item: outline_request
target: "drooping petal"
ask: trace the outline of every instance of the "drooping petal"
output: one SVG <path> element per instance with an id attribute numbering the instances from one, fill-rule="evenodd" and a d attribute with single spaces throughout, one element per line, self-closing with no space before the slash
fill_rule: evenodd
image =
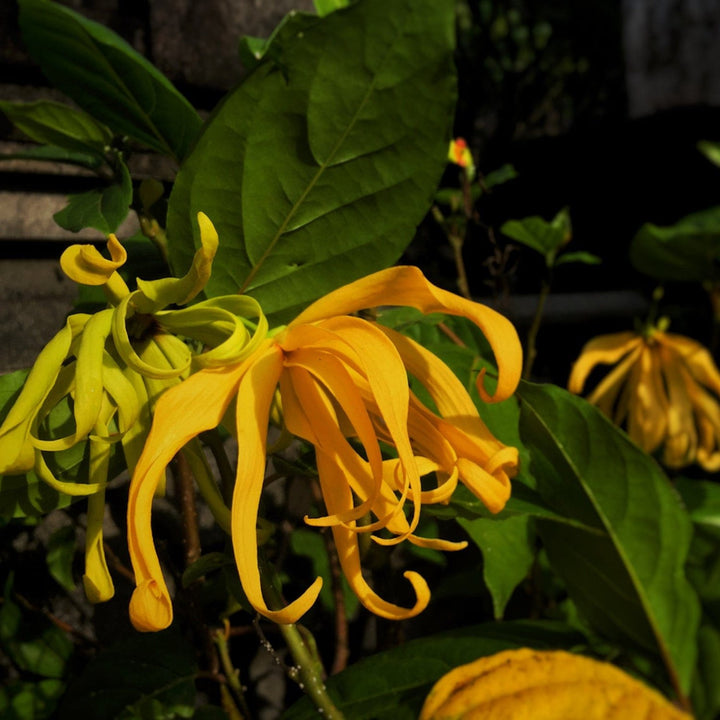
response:
<path id="1" fill-rule="evenodd" d="M 661 349 L 662 355 L 662 362 L 665 380 L 668 390 L 668 413 L 667 434 L 664 445 L 663 460 L 668 467 L 681 467 L 689 463 L 694 456 L 697 445 L 697 436 L 691 406 L 680 367 L 681 359 L 669 348 L 664 345 Z"/>
<path id="2" fill-rule="evenodd" d="M 367 308 L 385 305 L 395 305 L 415 307 L 424 313 L 438 312 L 467 318 L 480 328 L 492 348 L 498 368 L 499 377 L 495 391 L 491 397 L 483 386 L 484 371 L 479 374 L 477 381 L 479 393 L 485 402 L 499 401 L 508 398 L 516 389 L 522 371 L 522 350 L 515 328 L 506 318 L 490 308 L 463 298 L 431 285 L 418 268 L 407 266 L 398 266 L 378 272 L 337 289 L 312 304 L 291 322 L 290 327 L 351 313 Z"/>
<path id="3" fill-rule="evenodd" d="M 240 579 L 248 600 L 258 613 L 279 624 L 295 623 L 315 602 L 322 586 L 322 578 L 318 577 L 302 594 L 284 608 L 272 610 L 268 608 L 263 596 L 257 554 L 258 543 L 257 534 L 258 508 L 265 474 L 267 429 L 271 404 L 282 371 L 283 359 L 282 352 L 276 344 L 270 344 L 248 360 L 248 367 L 240 381 L 237 394 L 237 418 L 238 464 L 232 506 L 232 542 Z M 188 382 L 199 376 L 194 374 Z"/>
<path id="4" fill-rule="evenodd" d="M 700 383 L 713 390 L 716 394 L 720 395 L 720 373 L 709 351 L 699 343 L 689 338 L 675 334 L 659 332 L 655 335 L 657 342 L 679 354 L 690 372 Z"/>
<path id="5" fill-rule="evenodd" d="M 415 604 L 408 609 L 382 599 L 372 590 L 362 575 L 357 533 L 342 526 L 336 525 L 331 528 L 343 572 L 351 588 L 365 608 L 381 617 L 396 620 L 408 619 L 421 613 L 428 605 L 430 598 L 430 592 L 426 582 L 418 573 L 408 571 L 402 574 L 411 584 L 416 597 Z M 329 513 L 339 513 L 352 501 L 350 490 L 343 478 L 336 475 L 336 465 L 329 460 L 321 450 L 317 455 L 317 461 L 322 491 L 327 504 Z"/>
<path id="6" fill-rule="evenodd" d="M 627 353 L 643 343 L 642 337 L 632 332 L 628 331 L 607 335 L 602 335 L 591 340 L 584 346 L 578 359 L 573 366 L 568 383 L 569 391 L 577 394 L 581 393 L 588 375 L 597 364 L 613 364 L 617 362 Z"/>
<path id="7" fill-rule="evenodd" d="M 128 547 L 137 585 L 131 600 L 130 615 L 133 624 L 139 631 L 153 631 L 165 628 L 172 622 L 172 607 L 153 541 L 151 523 L 151 507 L 156 488 L 173 456 L 190 440 L 202 432 L 217 427 L 234 395 L 239 380 L 246 369 L 243 364 L 220 370 L 202 370 L 163 394 L 156 406 L 152 427 L 132 478 L 129 493 L 127 514 L 128 522 Z"/>
<path id="8" fill-rule="evenodd" d="M 26 379 L 20 394 L 0 427 L 0 475 L 27 472 L 34 466 L 35 451 L 29 436 L 37 413 L 51 391 L 69 351 L 72 341 L 81 331 L 90 316 L 81 314 L 69 316 L 65 325 L 43 349 L 38 356 Z"/>

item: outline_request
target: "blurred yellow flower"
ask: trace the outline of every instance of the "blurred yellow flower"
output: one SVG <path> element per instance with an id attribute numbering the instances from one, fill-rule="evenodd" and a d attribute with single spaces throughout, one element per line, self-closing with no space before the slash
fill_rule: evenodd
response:
<path id="1" fill-rule="evenodd" d="M 641 449 L 651 454 L 662 447 L 661 458 L 666 467 L 677 468 L 696 462 L 709 471 L 720 470 L 720 374 L 708 350 L 697 342 L 681 335 L 666 333 L 661 325 L 642 334 L 627 332 L 600 336 L 587 343 L 572 369 L 568 385 L 570 392 L 580 393 L 591 371 L 599 364 L 616 365 L 595 388 L 587 398 L 618 425 L 625 427 L 629 435 Z"/>
<path id="2" fill-rule="evenodd" d="M 151 506 L 154 490 L 168 462 L 192 437 L 221 423 L 235 398 L 234 428 L 238 444 L 238 462 L 231 513 L 232 541 L 240 579 L 248 600 L 259 613 L 279 623 L 293 623 L 312 606 L 321 588 L 321 577 L 284 609 L 269 609 L 263 596 L 258 565 L 257 512 L 265 474 L 267 431 L 271 408 L 278 389 L 285 425 L 289 431 L 315 447 L 321 489 L 328 516 L 305 519 L 309 525 L 330 526 L 347 581 L 365 607 L 384 618 L 399 619 L 415 616 L 425 608 L 431 596 L 424 578 L 412 571 L 404 573 L 417 596 L 413 607 L 405 608 L 384 600 L 371 589 L 361 573 L 358 533 L 368 533 L 380 545 L 394 545 L 405 540 L 416 545 L 444 550 L 462 549 L 466 544 L 416 536 L 422 504 L 447 502 L 460 480 L 495 513 L 506 503 L 518 460 L 517 449 L 504 446 L 487 429 L 462 384 L 438 358 L 413 341 L 385 327 L 349 314 L 378 305 L 409 305 L 426 312 L 442 312 L 469 318 L 483 331 L 495 354 L 499 375 L 493 396 L 484 389 L 484 370 L 478 378 L 478 391 L 485 402 L 509 398 L 518 384 L 522 365 L 521 347 L 513 326 L 497 312 L 432 286 L 415 267 L 396 267 L 377 273 L 340 288 L 311 305 L 287 326 L 274 332 L 242 363 L 201 370 L 165 394 L 157 406 L 151 431 L 131 483 L 128 511 L 128 541 L 137 584 L 129 610 L 134 627 L 145 631 L 160 630 L 172 622 L 172 606 L 152 539 Z M 424 406 L 408 387 L 408 372 L 424 385 L 436 405 L 437 413 Z M 383 459 L 380 441 L 394 448 L 394 458 Z M 368 525 L 357 522 L 368 515 L 375 517 Z M 421 479 L 434 474 L 434 487 Z M 349 441 L 358 440 L 360 452 Z"/>
<path id="3" fill-rule="evenodd" d="M 463 138 L 456 138 L 451 141 L 448 154 L 448 160 L 453 163 L 467 170 L 470 179 L 474 178 L 475 170 L 475 166 L 472 154 L 466 142 Z"/>
<path id="4" fill-rule="evenodd" d="M 166 389 L 180 382 L 194 368 L 238 361 L 262 340 L 268 326 L 256 301 L 234 295 L 205 301 L 183 309 L 163 310 L 166 306 L 184 305 L 194 298 L 207 283 L 219 239 L 209 219 L 200 213 L 201 244 L 185 277 L 145 281 L 137 279 L 138 289 L 131 292 L 117 271 L 127 260 L 126 250 L 113 234 L 106 243 L 111 259 L 103 257 L 93 245 L 73 245 L 66 249 L 60 260 L 63 271 L 76 283 L 103 287 L 110 306 L 94 314 L 70 314 L 64 328 L 43 348 L 27 377 L 20 393 L 0 427 L 0 475 L 32 472 L 59 492 L 77 496 L 89 496 L 86 542 L 86 570 L 83 580 L 88 599 L 97 603 L 113 596 L 113 586 L 104 558 L 102 539 L 105 489 L 113 444 L 120 444 L 128 469 L 133 470 L 148 434 L 154 403 Z M 84 442 L 90 445 L 87 477 L 61 481 L 53 471 L 50 456 Z M 212 507 L 222 514 L 224 508 L 198 442 L 184 449 Z M 54 411 L 69 407 L 74 427 L 62 437 L 51 421 Z M 205 351 L 193 353 L 184 338 L 194 342 Z M 257 327 L 245 318 L 258 317 Z M 248 328 L 255 330 L 252 340 Z"/>
<path id="5" fill-rule="evenodd" d="M 562 651 L 541 651 L 522 648 L 501 652 L 453 669 L 440 679 L 430 691 L 418 720 L 577 720 L 604 720 L 646 718 L 657 720 L 692 720 L 691 716 L 675 707 L 659 693 L 610 664 Z"/>

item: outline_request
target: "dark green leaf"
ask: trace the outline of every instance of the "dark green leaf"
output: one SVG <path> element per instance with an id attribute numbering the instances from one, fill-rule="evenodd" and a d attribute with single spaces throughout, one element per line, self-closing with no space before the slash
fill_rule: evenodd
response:
<path id="1" fill-rule="evenodd" d="M 77 232 L 85 228 L 94 228 L 106 235 L 115 232 L 128 215 L 130 203 L 132 202 L 132 181 L 127 167 L 122 163 L 121 168 L 121 180 L 105 187 L 88 191 L 68 197 L 68 205 L 53 216 L 58 225 L 72 232 Z"/>
<path id="2" fill-rule="evenodd" d="M 488 190 L 498 185 L 503 184 L 517 177 L 517 173 L 514 167 L 508 163 L 499 168 L 486 174 L 483 179 L 483 184 Z"/>
<path id="3" fill-rule="evenodd" d="M 14 601 L 12 595 L 12 579 L 5 585 L 4 601 L 0 607 L 0 645 L 14 664 L 22 670 L 47 678 L 62 678 L 66 671 L 66 667 L 75 647 L 65 633 L 39 613 L 31 613 L 20 608 Z"/>
<path id="4" fill-rule="evenodd" d="M 495 619 L 501 619 L 508 601 L 516 587 L 525 579 L 532 564 L 535 554 L 535 537 L 530 516 L 526 515 L 519 515 L 502 520 L 495 520 L 487 518 L 480 518 L 473 520 L 458 518 L 458 522 L 482 553 L 483 557 L 483 578 L 492 598 Z"/>
<path id="5" fill-rule="evenodd" d="M 63 5 L 47 0 L 19 0 L 20 12 L 19 21 L 25 43 L 30 53 L 53 84 L 89 113 L 119 134 L 128 135 L 158 151 L 180 159 L 186 155 L 200 128 L 201 120 L 189 103 L 156 68 L 111 30 L 87 19 Z"/>
<path id="6" fill-rule="evenodd" d="M 183 587 L 188 587 L 193 583 L 208 574 L 219 570 L 228 565 L 234 565 L 234 560 L 226 554 L 221 552 L 212 552 L 202 556 L 188 567 L 183 573 L 182 578 L 182 583 Z"/>
<path id="7" fill-rule="evenodd" d="M 600 257 L 584 251 L 578 251 L 576 252 L 569 252 L 561 254 L 555 261 L 555 266 L 567 263 L 579 263 L 592 265 L 595 264 L 600 264 L 602 261 Z"/>
<path id="8" fill-rule="evenodd" d="M 720 528 L 720 485 L 716 482 L 685 478 L 678 478 L 675 482 L 675 487 L 682 497 L 694 523 L 711 527 Z"/>
<path id="9" fill-rule="evenodd" d="M 225 101 L 209 122 L 179 175 L 169 202 L 168 231 L 171 258 L 178 273 L 186 271 L 198 240 L 195 218 L 198 211 L 206 212 L 219 231 L 220 247 L 207 291 L 210 296 L 241 291 L 256 297 L 275 322 L 291 317 L 306 304 L 334 288 L 394 262 L 412 238 L 415 228 L 426 212 L 445 164 L 455 95 L 455 77 L 452 63 L 454 4 L 448 0 L 364 0 L 322 18 L 295 15 L 280 29 L 264 62 Z"/>
<path id="10" fill-rule="evenodd" d="M 194 680 L 197 672 L 194 649 L 190 642 L 171 630 L 158 633 L 143 634 L 133 633 L 124 640 L 101 652 L 87 665 L 81 675 L 71 683 L 62 701 L 58 716 L 59 720 L 128 720 L 141 717 L 161 718 L 192 717 L 196 694 Z"/>
<path id="11" fill-rule="evenodd" d="M 720 631 L 714 626 L 710 624 L 703 624 L 698 634 L 698 669 L 693 688 L 693 710 L 697 720 L 716 720 L 720 711 L 720 684 L 717 680 L 720 676 Z"/>
<path id="12" fill-rule="evenodd" d="M 73 500 L 68 496 L 60 494 L 38 478 L 34 473 L 30 472 L 26 475 L 0 476 L 0 518 L 5 519 L 44 515 L 54 509 L 65 507 Z M 0 376 L 0 421 L 4 420 L 27 377 L 28 370 L 22 370 Z"/>
<path id="13" fill-rule="evenodd" d="M 32 146 L 16 152 L 0 155 L 0 161 L 17 159 L 26 160 L 36 160 L 52 162 L 66 163 L 83 166 L 94 170 L 100 167 L 104 161 L 99 155 L 94 155 L 78 152 L 71 151 L 55 146 L 47 145 L 45 146 Z"/>
<path id="14" fill-rule="evenodd" d="M 415 720 L 427 694 L 435 682 L 452 668 L 510 648 L 527 647 L 541 649 L 573 647 L 583 643 L 583 637 L 560 623 L 525 621 L 479 625 L 407 642 L 403 646 L 363 659 L 339 674 L 329 678 L 326 684 L 330 695 L 348 720 Z M 317 720 L 317 713 L 306 697 L 285 712 L 282 720 Z"/>
<path id="15" fill-rule="evenodd" d="M 648 223 L 642 226 L 631 242 L 629 253 L 631 262 L 639 271 L 661 280 L 684 281 L 716 281 L 720 274 L 720 205 L 685 217 L 672 226 L 662 227 Z"/>
<path id="16" fill-rule="evenodd" d="M 699 621 L 699 600 L 683 573 L 692 533 L 691 521 L 665 475 L 651 458 L 641 451 L 595 407 L 558 387 L 521 384 L 521 435 L 530 452 L 539 495 L 555 512 L 573 518 L 592 528 L 594 532 L 539 520 L 535 521 L 552 566 L 564 581 L 573 600 L 598 633 L 655 654 L 663 662 L 674 685 L 688 692 L 695 661 L 695 637 Z"/>
<path id="17" fill-rule="evenodd" d="M 112 134 L 109 129 L 84 112 L 67 105 L 51 101 L 38 101 L 30 103 L 0 102 L 0 108 L 14 125 L 33 140 L 39 143 L 59 147 L 72 152 L 77 152 L 104 157 L 104 149 L 112 140 Z"/>
<path id="18" fill-rule="evenodd" d="M 74 526 L 70 525 L 59 528 L 53 533 L 47 543 L 46 561 L 50 574 L 61 586 L 70 591 L 74 590 L 77 585 L 73 576 L 73 563 L 76 547 L 76 534 Z"/>
<path id="19" fill-rule="evenodd" d="M 0 716 L 5 720 L 45 720 L 52 717 L 58 702 L 65 688 L 65 683 L 56 679 L 48 679 L 37 682 L 23 682 L 17 681 L 11 682 L 4 687 L 0 687 Z"/>

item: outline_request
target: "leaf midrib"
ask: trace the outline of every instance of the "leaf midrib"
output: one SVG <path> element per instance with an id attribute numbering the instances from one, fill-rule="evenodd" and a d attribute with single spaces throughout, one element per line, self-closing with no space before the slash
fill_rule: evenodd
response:
<path id="1" fill-rule="evenodd" d="M 367 103 L 376 86 L 377 79 L 391 50 L 395 45 L 399 33 L 399 29 L 388 46 L 384 56 L 378 66 L 378 70 L 374 73 L 366 91 L 347 127 L 338 139 L 326 159 L 319 167 L 306 188 L 291 208 L 263 253 L 237 291 L 241 294 L 247 291 L 250 284 L 280 240 L 293 217 L 327 168 L 331 166 L 333 159 L 348 136 L 355 126 L 360 113 Z M 308 96 L 311 89 L 308 88 Z"/>

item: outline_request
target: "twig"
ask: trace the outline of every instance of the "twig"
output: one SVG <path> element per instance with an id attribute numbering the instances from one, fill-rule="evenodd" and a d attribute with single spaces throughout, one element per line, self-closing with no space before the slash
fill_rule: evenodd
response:
<path id="1" fill-rule="evenodd" d="M 243 718 L 250 718 L 250 714 L 239 677 L 239 670 L 234 667 L 230 656 L 229 649 L 228 640 L 230 636 L 230 627 L 229 622 L 226 618 L 223 628 L 214 630 L 212 637 L 218 652 L 219 658 L 226 678 L 227 684 L 239 706 L 240 713 L 238 717 Z M 223 705 L 228 698 L 223 697 Z"/>
<path id="2" fill-rule="evenodd" d="M 345 601 L 342 583 L 342 572 L 336 548 L 328 532 L 322 533 L 328 556 L 334 605 L 335 627 L 335 649 L 333 662 L 330 675 L 337 674 L 346 668 L 349 656 L 349 634 Z"/>
<path id="3" fill-rule="evenodd" d="M 536 343 L 537 337 L 541 323 L 545 304 L 550 291 L 550 282 L 546 279 L 542 285 L 534 317 L 527 336 L 526 351 L 525 360 L 522 375 L 523 379 L 527 379 L 531 376 L 532 369 L 537 353 Z"/>
<path id="4" fill-rule="evenodd" d="M 178 453 L 174 460 L 174 466 L 177 485 L 177 496 L 179 501 L 182 518 L 184 547 L 185 553 L 185 565 L 189 566 L 200 558 L 201 550 L 194 487 L 192 472 L 187 460 L 182 453 Z"/>

